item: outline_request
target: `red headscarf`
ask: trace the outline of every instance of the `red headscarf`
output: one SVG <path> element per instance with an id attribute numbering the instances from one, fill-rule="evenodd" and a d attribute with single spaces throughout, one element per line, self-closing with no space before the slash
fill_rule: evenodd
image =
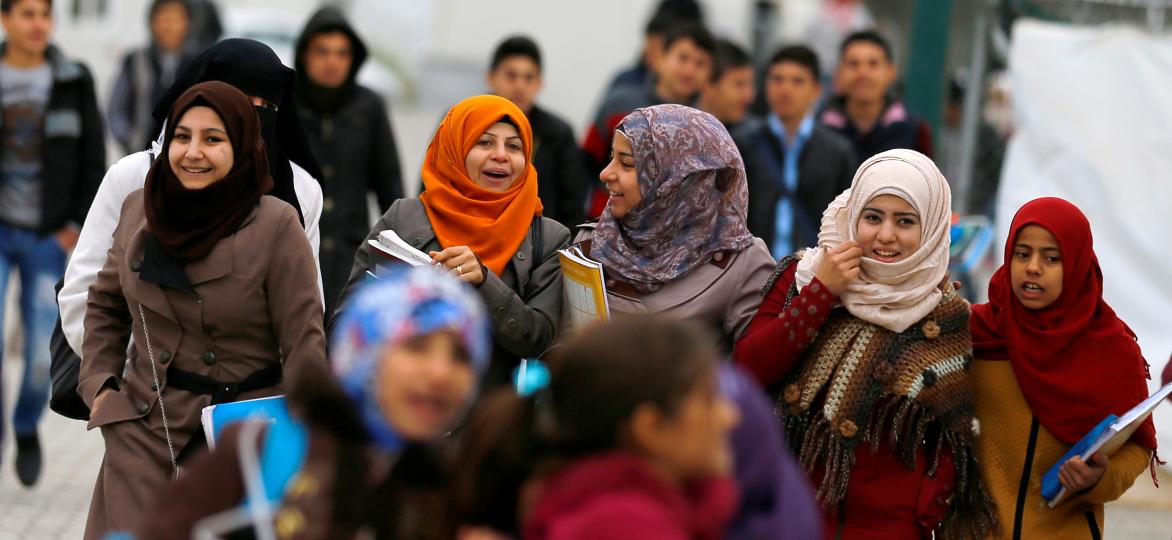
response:
<path id="1" fill-rule="evenodd" d="M 528 232 L 534 217 L 541 215 L 542 206 L 538 196 L 537 173 L 532 163 L 533 144 L 531 127 L 524 113 L 507 99 L 498 96 L 482 95 L 468 98 L 453 106 L 438 128 L 427 151 L 422 170 L 422 178 L 425 190 L 420 197 L 436 236 L 442 247 L 467 245 L 489 269 L 500 275 Z M 524 170 L 509 188 L 502 192 L 495 192 L 480 187 L 468 176 L 465 164 L 467 154 L 485 131 L 504 118 L 508 118 L 518 130 L 524 149 L 526 161 Z"/>
<path id="2" fill-rule="evenodd" d="M 1005 264 L 994 273 L 989 286 L 989 304 L 974 305 L 971 321 L 974 358 L 1010 361 L 1025 398 L 1035 416 L 1048 431 L 1067 444 L 1074 444 L 1109 414 L 1122 414 L 1147 398 L 1147 366 L 1131 329 L 1119 318 L 1102 297 L 1102 273 L 1092 245 L 1091 225 L 1075 205 L 1058 198 L 1039 198 L 1024 205 L 1014 217 L 1005 249 Z M 1063 288 L 1057 301 L 1042 310 L 1026 309 L 1013 294 L 1009 266 L 1017 234 L 1027 225 L 1037 225 L 1049 231 L 1058 242 L 1063 268 Z M 1154 425 L 1149 417 L 1131 439 L 1146 448 L 1156 448 Z"/>

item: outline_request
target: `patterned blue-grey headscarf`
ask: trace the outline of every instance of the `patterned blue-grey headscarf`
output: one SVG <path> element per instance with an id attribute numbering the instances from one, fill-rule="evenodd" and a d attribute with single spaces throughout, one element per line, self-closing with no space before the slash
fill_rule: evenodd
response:
<path id="1" fill-rule="evenodd" d="M 380 362 L 387 348 L 412 337 L 447 330 L 454 332 L 467 352 L 473 367 L 478 374 L 483 374 L 488 367 L 491 349 L 490 327 L 483 305 L 475 293 L 455 278 L 431 267 L 395 268 L 361 288 L 347 304 L 332 334 L 331 347 L 331 365 L 343 388 L 359 409 L 364 422 L 374 442 L 390 451 L 398 450 L 404 442 L 386 419 L 378 398 L 381 377 L 377 376 Z"/>
<path id="2" fill-rule="evenodd" d="M 648 293 L 706 263 L 718 252 L 743 250 L 752 244 L 753 238 L 746 225 L 748 196 L 743 160 L 727 130 L 713 115 L 686 106 L 670 104 L 638 109 L 623 119 L 617 129 L 630 140 L 642 201 L 621 219 L 614 217 L 609 206 L 605 209 L 593 237 L 591 256 L 642 293 Z"/>

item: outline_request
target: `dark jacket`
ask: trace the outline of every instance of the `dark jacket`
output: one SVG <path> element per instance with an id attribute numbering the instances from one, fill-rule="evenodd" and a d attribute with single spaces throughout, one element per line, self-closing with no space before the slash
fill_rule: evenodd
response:
<path id="1" fill-rule="evenodd" d="M 821 123 L 848 139 L 854 146 L 857 162 L 856 167 L 874 155 L 888 150 L 903 148 L 915 150 L 931 158 L 934 156 L 933 141 L 930 126 L 921 119 L 910 114 L 901 101 L 890 101 L 874 126 L 867 133 L 862 133 L 845 112 L 845 102 L 843 98 L 838 98 L 829 105 L 820 116 Z"/>
<path id="2" fill-rule="evenodd" d="M 322 170 L 323 210 L 320 222 L 321 232 L 320 259 L 327 314 L 332 311 L 349 273 L 354 254 L 365 237 L 372 218 L 368 210 L 367 193 L 376 195 L 380 209 L 385 209 L 402 196 L 400 164 L 387 109 L 381 98 L 371 90 L 355 83 L 355 77 L 367 57 L 365 45 L 336 8 L 326 7 L 321 9 L 310 19 L 297 43 L 297 97 L 301 105 L 300 116 L 311 149 Z M 304 66 L 304 53 L 314 34 L 339 31 L 349 36 L 352 44 L 352 62 L 350 76 L 342 87 L 334 89 L 323 88 L 308 80 Z"/>
<path id="3" fill-rule="evenodd" d="M 543 204 L 543 215 L 561 223 L 569 229 L 584 221 L 584 203 L 589 187 L 591 178 L 585 165 L 582 151 L 575 141 L 572 129 L 564 120 L 534 104 L 528 115 L 533 133 L 533 162 L 538 174 L 539 196 Z"/>
<path id="4" fill-rule="evenodd" d="M 823 126 L 816 124 L 798 159 L 798 181 L 792 243 L 795 249 L 815 245 L 822 213 L 838 194 L 850 187 L 857 164 L 850 142 Z M 755 122 L 753 126 L 740 130 L 734 139 L 745 163 L 749 194 L 748 223 L 750 231 L 773 249 L 777 203 L 785 193 L 784 176 L 784 152 L 782 143 L 764 122 Z M 773 254 L 780 257 L 787 254 Z"/>
<path id="5" fill-rule="evenodd" d="M 547 217 L 540 220 L 542 244 L 539 261 L 534 248 L 534 229 L 524 239 L 500 276 L 489 270 L 484 281 L 477 289 L 490 317 L 494 347 L 490 368 L 481 383 L 482 394 L 509 381 L 512 370 L 522 358 L 538 358 L 554 343 L 561 317 L 563 296 L 562 274 L 557 250 L 569 246 L 569 230 Z M 421 201 L 413 198 L 396 201 L 370 231 L 366 239 L 376 239 L 382 231 L 390 229 L 411 246 L 425 253 L 444 249 L 436 237 Z M 350 277 L 339 298 L 338 306 L 328 322 L 331 329 L 350 294 L 367 279 L 367 273 L 383 260 L 365 240 L 354 257 Z"/>
<path id="6" fill-rule="evenodd" d="M 54 232 L 71 222 L 80 226 L 84 221 L 106 168 L 105 141 L 104 127 L 97 103 L 93 80 L 88 68 L 80 62 L 67 58 L 55 46 L 49 46 L 46 57 L 52 68 L 53 81 L 44 115 L 41 171 L 42 201 L 40 232 Z M 0 55 L 4 54 L 6 43 L 0 45 Z M 4 120 L 0 117 L 0 130 Z"/>
<path id="7" fill-rule="evenodd" d="M 681 486 L 670 484 L 654 471 L 645 459 L 626 452 L 614 451 L 577 459 L 542 482 L 536 503 L 525 521 L 523 538 L 534 540 L 626 539 L 655 540 L 717 540 L 725 537 L 725 528 L 735 509 L 736 497 L 735 485 L 728 478 L 694 482 Z"/>

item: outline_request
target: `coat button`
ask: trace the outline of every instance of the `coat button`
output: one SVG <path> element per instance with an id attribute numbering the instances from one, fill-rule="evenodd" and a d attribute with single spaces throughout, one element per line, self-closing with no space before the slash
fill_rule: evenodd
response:
<path id="1" fill-rule="evenodd" d="M 325 250 L 333 250 L 335 246 L 334 238 L 326 238 L 321 240 L 321 248 Z"/>
<path id="2" fill-rule="evenodd" d="M 153 382 L 152 382 L 150 386 L 150 389 L 153 391 L 158 391 L 159 388 L 157 383 Z"/>
<path id="3" fill-rule="evenodd" d="M 421 243 L 423 238 L 417 237 L 411 242 L 413 246 L 418 247 Z"/>
<path id="4" fill-rule="evenodd" d="M 132 260 L 129 264 L 129 269 L 133 272 L 140 272 L 142 265 L 142 260 Z"/>
<path id="5" fill-rule="evenodd" d="M 146 415 L 149 410 L 149 405 L 147 404 L 141 404 L 138 408 L 137 410 L 139 415 Z"/>
<path id="6" fill-rule="evenodd" d="M 522 252 L 518 252 L 516 255 L 517 259 L 520 260 L 525 260 L 526 257 L 524 253 Z"/>
<path id="7" fill-rule="evenodd" d="M 203 354 L 201 358 L 202 362 L 206 365 L 210 366 L 214 364 L 216 359 L 214 352 L 209 351 Z"/>
<path id="8" fill-rule="evenodd" d="M 163 351 L 159 358 L 160 362 L 164 364 L 168 363 L 172 359 L 172 354 L 168 351 Z"/>
<path id="9" fill-rule="evenodd" d="M 328 197 L 323 199 L 323 211 L 328 212 L 334 211 L 335 204 L 332 198 Z"/>
<path id="10" fill-rule="evenodd" d="M 506 324 L 507 328 L 514 328 L 516 325 L 516 320 L 511 318 L 507 320 Z"/>
<path id="11" fill-rule="evenodd" d="M 504 313 L 505 309 L 505 307 L 503 306 L 499 306 L 496 308 L 496 312 L 499 314 L 500 314 Z"/>
<path id="12" fill-rule="evenodd" d="M 324 178 L 329 179 L 333 177 L 334 173 L 334 169 L 331 165 L 326 165 L 321 167 L 322 173 Z"/>

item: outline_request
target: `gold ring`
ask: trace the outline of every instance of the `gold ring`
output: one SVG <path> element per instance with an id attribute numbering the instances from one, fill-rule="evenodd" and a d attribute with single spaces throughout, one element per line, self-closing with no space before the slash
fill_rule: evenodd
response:
<path id="1" fill-rule="evenodd" d="M 463 274 L 462 265 L 458 265 L 457 270 L 458 270 L 458 274 Z"/>

